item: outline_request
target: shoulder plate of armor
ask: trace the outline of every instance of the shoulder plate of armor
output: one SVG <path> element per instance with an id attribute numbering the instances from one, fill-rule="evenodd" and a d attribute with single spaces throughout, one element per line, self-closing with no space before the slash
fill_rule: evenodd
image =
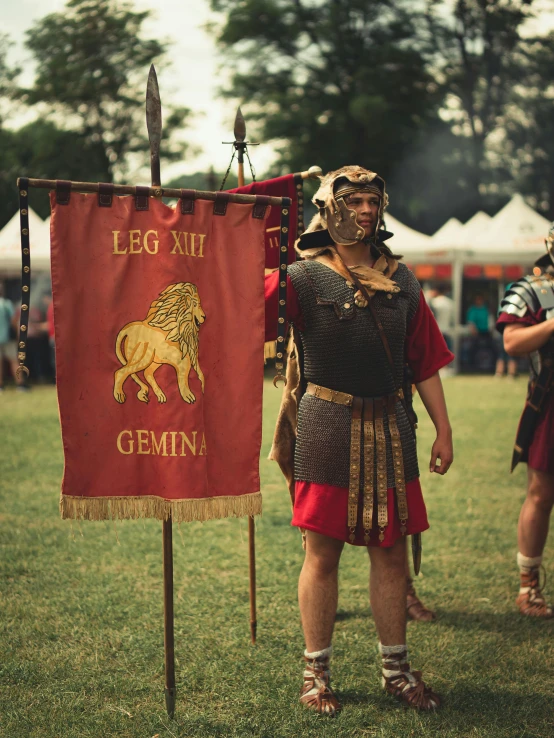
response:
<path id="1" fill-rule="evenodd" d="M 528 310 L 532 312 L 537 312 L 540 307 L 540 302 L 535 290 L 530 282 L 534 277 L 524 277 L 511 284 L 507 290 L 501 302 L 499 312 L 517 316 L 522 318 Z"/>

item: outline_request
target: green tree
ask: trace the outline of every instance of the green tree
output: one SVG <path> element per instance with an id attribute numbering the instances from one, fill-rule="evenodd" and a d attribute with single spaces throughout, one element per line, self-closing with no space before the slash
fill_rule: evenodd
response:
<path id="1" fill-rule="evenodd" d="M 17 83 L 17 78 L 20 70 L 8 63 L 7 57 L 11 42 L 7 35 L 0 33 L 0 150 L 1 154 L 0 159 L 0 227 L 1 229 L 17 209 L 17 192 L 15 184 L 17 165 L 17 157 L 15 147 L 15 134 L 4 126 L 11 112 L 14 102 L 17 98 L 19 89 Z"/>
<path id="2" fill-rule="evenodd" d="M 466 166 L 466 189 L 471 211 L 482 208 L 484 204 L 496 209 L 502 196 L 502 181 L 511 180 L 510 172 L 499 164 L 497 156 L 491 156 L 490 139 L 493 134 L 498 137 L 506 120 L 507 108 L 513 100 L 512 89 L 526 74 L 527 65 L 521 49 L 525 43 L 521 36 L 522 26 L 532 14 L 532 0 L 456 0 L 452 13 L 445 13 L 444 0 L 431 0 L 428 15 L 431 33 L 436 46 L 434 65 L 444 93 L 443 117 L 450 122 L 452 130 L 466 144 L 461 146 Z"/>
<path id="3" fill-rule="evenodd" d="M 126 0 L 69 0 L 63 11 L 45 16 L 27 33 L 27 46 L 37 61 L 37 74 L 33 87 L 28 91 L 27 100 L 30 105 L 41 103 L 45 105 L 59 126 L 78 133 L 94 153 L 95 166 L 102 156 L 103 180 L 120 179 L 128 170 L 133 154 L 141 153 L 143 161 L 147 161 L 148 144 L 146 136 L 144 99 L 149 66 L 153 61 L 163 62 L 168 43 L 142 37 L 142 27 L 151 11 L 136 12 Z M 178 159 L 184 155 L 185 144 L 171 137 L 183 125 L 190 112 L 184 108 L 174 108 L 164 105 L 164 137 L 161 154 L 168 159 Z M 87 174 L 86 168 L 80 177 Z"/>
<path id="4" fill-rule="evenodd" d="M 258 120 L 260 138 L 277 142 L 279 157 L 275 171 L 299 170 L 316 163 L 326 170 L 350 163 L 361 163 L 377 171 L 394 184 L 393 213 L 414 225 L 432 230 L 441 224 L 441 215 L 437 212 L 432 181 L 438 166 L 437 152 L 450 154 L 450 144 L 430 150 L 430 139 L 454 141 L 448 125 L 439 118 L 438 110 L 445 93 L 429 69 L 434 49 L 425 16 L 418 10 L 418 4 L 396 0 L 248 0 L 211 0 L 212 9 L 225 13 L 225 21 L 215 32 L 233 76 L 224 93 L 241 99 L 248 121 Z M 438 188 L 448 201 L 457 201 L 459 167 L 453 163 L 449 175 Z"/>
<path id="5" fill-rule="evenodd" d="M 17 79 L 21 71 L 19 67 L 9 64 L 7 57 L 9 48 L 13 45 L 7 34 L 0 33 L 0 128 L 4 124 L 10 114 L 13 101 L 17 99 L 19 95 L 19 88 L 17 83 Z"/>
<path id="6" fill-rule="evenodd" d="M 0 229 L 11 218 L 18 207 L 18 194 L 16 183 L 17 177 L 24 176 L 49 179 L 53 178 L 81 180 L 84 170 L 92 181 L 101 181 L 105 179 L 104 162 L 104 152 L 99 144 L 89 144 L 78 132 L 60 130 L 53 122 L 38 120 L 17 130 L 0 128 L 0 149 L 2 153 L 0 168 Z M 31 206 L 42 218 L 46 218 L 50 211 L 48 191 L 36 189 L 31 192 L 30 199 Z"/>
<path id="7" fill-rule="evenodd" d="M 503 134 L 494 147 L 494 154 L 498 157 L 499 165 L 510 173 L 516 189 L 527 196 L 533 206 L 550 219 L 554 220 L 554 89 L 552 82 L 554 78 L 554 31 L 546 37 L 538 39 L 524 39 L 521 50 L 521 64 L 522 74 L 518 83 L 512 88 L 503 123 Z"/>

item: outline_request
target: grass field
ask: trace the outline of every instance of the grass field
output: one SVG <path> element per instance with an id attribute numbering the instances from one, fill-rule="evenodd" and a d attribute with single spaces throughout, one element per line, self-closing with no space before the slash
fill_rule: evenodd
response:
<path id="1" fill-rule="evenodd" d="M 436 624 L 409 624 L 409 639 L 414 663 L 444 697 L 444 710 L 433 716 L 408 711 L 380 692 L 375 631 L 367 600 L 367 553 L 348 547 L 342 561 L 333 675 L 344 709 L 339 718 L 327 722 L 298 706 L 303 644 L 296 601 L 296 584 L 303 557 L 298 531 L 290 527 L 289 496 L 275 464 L 266 460 L 280 393 L 266 382 L 262 461 L 263 517 L 257 521 L 258 645 L 249 643 L 247 521 L 232 519 L 202 524 L 184 524 L 174 532 L 175 612 L 178 703 L 175 721 L 168 721 L 164 706 L 161 526 L 156 520 L 72 524 L 59 519 L 58 502 L 62 457 L 55 394 L 51 388 L 37 388 L 27 395 L 8 390 L 0 398 L 0 736 L 14 738 L 176 738 L 224 736 L 296 737 L 453 736 L 524 738 L 554 736 L 552 622 L 543 623 L 521 618 L 513 608 L 516 591 L 516 522 L 525 487 L 525 467 L 508 474 L 512 442 L 526 383 L 459 377 L 444 381 L 455 433 L 455 463 L 445 479 L 422 472 L 431 528 L 423 537 L 424 553 L 418 592 L 439 612 Z M 426 470 L 433 430 L 420 407 L 420 467 Z M 551 573 L 554 569 L 551 543 L 544 558 Z"/>

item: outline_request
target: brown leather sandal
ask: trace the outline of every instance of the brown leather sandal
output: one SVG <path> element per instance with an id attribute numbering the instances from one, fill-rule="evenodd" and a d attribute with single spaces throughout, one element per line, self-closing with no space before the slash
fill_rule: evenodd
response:
<path id="1" fill-rule="evenodd" d="M 407 577 L 407 582 L 408 586 L 407 593 L 407 612 L 408 618 L 415 621 L 430 622 L 434 621 L 436 618 L 436 614 L 425 606 L 421 601 L 417 595 L 414 586 L 413 581 L 411 577 Z"/>
<path id="2" fill-rule="evenodd" d="M 385 691 L 392 695 L 409 707 L 422 711 L 432 711 L 438 709 L 441 704 L 441 699 L 432 689 L 425 684 L 420 671 L 412 671 L 407 660 L 407 651 L 401 653 L 383 657 L 383 671 L 382 684 Z"/>
<path id="3" fill-rule="evenodd" d="M 312 659 L 305 657 L 306 665 L 304 672 L 304 682 L 300 691 L 300 703 L 322 715 L 326 715 L 332 717 L 342 709 L 340 704 L 330 685 L 329 656 Z"/>
<path id="4" fill-rule="evenodd" d="M 516 603 L 522 615 L 533 617 L 548 619 L 554 617 L 553 607 L 546 602 L 542 591 L 546 584 L 546 574 L 542 587 L 539 580 L 540 567 L 534 567 L 527 573 L 521 573 L 521 588 L 526 591 L 521 592 L 516 599 Z"/>

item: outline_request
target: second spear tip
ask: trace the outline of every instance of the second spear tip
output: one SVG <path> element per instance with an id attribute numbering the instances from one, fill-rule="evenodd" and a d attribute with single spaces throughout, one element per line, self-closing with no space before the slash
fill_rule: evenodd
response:
<path id="1" fill-rule="evenodd" d="M 246 137 L 246 126 L 244 117 L 239 106 L 237 109 L 234 126 L 234 131 L 235 141 L 239 142 L 243 142 Z"/>

